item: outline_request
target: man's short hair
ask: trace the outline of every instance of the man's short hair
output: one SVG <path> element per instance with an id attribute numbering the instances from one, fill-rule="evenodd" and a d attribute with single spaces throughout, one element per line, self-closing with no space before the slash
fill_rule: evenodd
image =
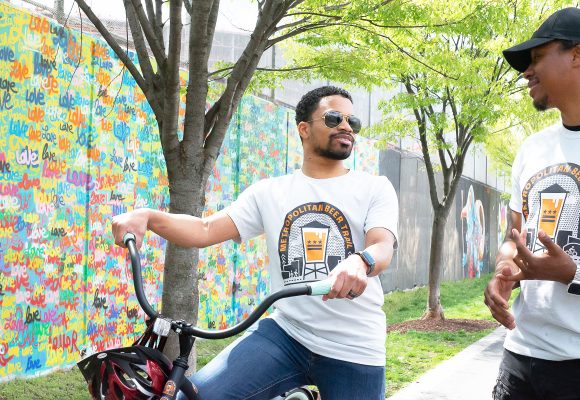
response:
<path id="1" fill-rule="evenodd" d="M 559 42 L 562 50 L 569 50 L 575 47 L 580 44 L 580 41 L 570 40 L 556 40 L 556 42 Z"/>
<path id="2" fill-rule="evenodd" d="M 321 98 L 336 95 L 344 97 L 352 102 L 352 98 L 349 92 L 341 88 L 333 86 L 323 86 L 307 92 L 301 99 L 297 105 L 295 110 L 296 114 L 295 118 L 297 126 L 301 122 L 307 122 L 311 120 L 313 112 L 317 109 Z"/>

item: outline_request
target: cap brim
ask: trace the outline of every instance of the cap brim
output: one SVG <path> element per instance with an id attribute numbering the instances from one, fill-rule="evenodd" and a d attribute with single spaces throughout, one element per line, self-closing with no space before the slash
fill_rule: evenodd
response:
<path id="1" fill-rule="evenodd" d="M 522 43 L 507 49 L 503 51 L 503 54 L 508 63 L 515 69 L 520 72 L 524 72 L 528 67 L 531 62 L 531 49 L 542 45 L 551 41 L 556 40 L 553 38 L 532 38 Z"/>

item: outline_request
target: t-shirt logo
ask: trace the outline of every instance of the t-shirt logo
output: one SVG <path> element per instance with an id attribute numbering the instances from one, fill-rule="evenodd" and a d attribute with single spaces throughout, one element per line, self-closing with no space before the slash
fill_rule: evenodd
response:
<path id="1" fill-rule="evenodd" d="M 300 205 L 287 213 L 280 233 L 278 247 L 282 275 L 285 285 L 298 282 L 315 281 L 325 279 L 332 270 L 345 258 L 354 252 L 354 247 L 350 227 L 343 213 L 337 208 L 327 202 L 318 202 Z"/>
<path id="2" fill-rule="evenodd" d="M 534 252 L 542 252 L 545 248 L 537 238 L 537 230 L 542 230 L 570 255 L 576 263 L 580 263 L 580 227 L 579 223 L 580 189 L 580 166 L 570 163 L 549 166 L 535 173 L 526 183 L 522 191 L 522 213 L 525 219 L 525 225 L 528 229 L 527 244 L 530 250 Z"/>

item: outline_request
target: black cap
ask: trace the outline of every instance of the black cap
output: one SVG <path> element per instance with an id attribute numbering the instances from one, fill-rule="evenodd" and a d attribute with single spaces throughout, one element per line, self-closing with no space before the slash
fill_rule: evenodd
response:
<path id="1" fill-rule="evenodd" d="M 558 11 L 549 16 L 533 34 L 530 39 L 522 43 L 507 49 L 503 51 L 504 57 L 513 68 L 520 72 L 524 72 L 528 67 L 531 62 L 531 49 L 542 45 L 554 40 L 563 40 L 580 41 L 580 9 L 575 7 L 569 7 Z"/>

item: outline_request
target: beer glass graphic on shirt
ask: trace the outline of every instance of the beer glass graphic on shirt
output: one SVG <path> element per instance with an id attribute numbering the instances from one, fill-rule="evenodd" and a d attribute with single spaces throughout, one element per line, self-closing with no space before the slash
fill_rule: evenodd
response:
<path id="1" fill-rule="evenodd" d="M 540 192 L 540 212 L 538 224 L 538 230 L 543 230 L 553 241 L 556 236 L 561 214 L 568 192 L 564 190 L 561 186 L 555 184 Z M 534 242 L 533 251 L 543 247 L 544 246 L 533 238 Z"/>
<path id="2" fill-rule="evenodd" d="M 317 221 L 313 221 L 301 227 L 304 252 L 304 265 L 303 276 L 305 280 L 309 275 L 313 275 L 313 279 L 318 279 L 318 275 L 321 274 L 327 276 L 329 272 L 326 263 L 326 256 L 329 228 L 329 227 Z"/>

